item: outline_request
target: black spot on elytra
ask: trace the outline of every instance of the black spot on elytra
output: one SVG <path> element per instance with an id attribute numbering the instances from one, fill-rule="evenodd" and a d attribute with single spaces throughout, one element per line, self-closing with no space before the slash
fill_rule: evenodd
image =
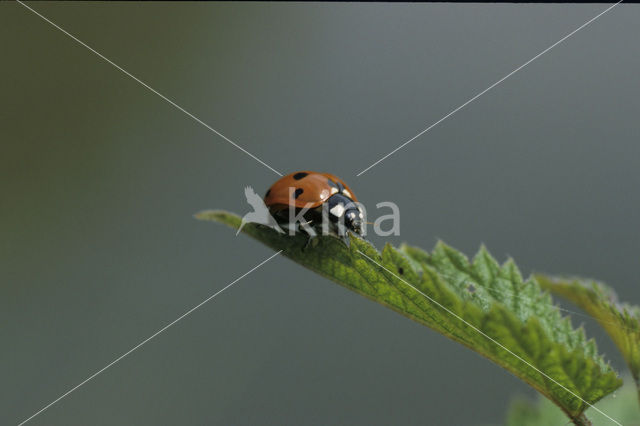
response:
<path id="1" fill-rule="evenodd" d="M 305 191 L 301 188 L 297 188 L 294 193 L 294 198 L 296 199 Z"/>
<path id="2" fill-rule="evenodd" d="M 268 197 L 270 193 L 271 189 L 268 189 L 265 195 L 265 197 Z"/>
<path id="3" fill-rule="evenodd" d="M 295 174 L 294 173 L 293 177 L 295 180 L 299 180 L 307 176 L 309 174 L 305 172 L 299 172 Z"/>
<path id="4" fill-rule="evenodd" d="M 404 272 L 403 268 L 401 267 L 400 268 L 399 266 L 398 271 L 401 276 Z"/>

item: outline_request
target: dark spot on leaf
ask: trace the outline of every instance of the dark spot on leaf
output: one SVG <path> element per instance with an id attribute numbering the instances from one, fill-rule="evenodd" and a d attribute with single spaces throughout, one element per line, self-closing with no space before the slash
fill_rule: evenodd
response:
<path id="1" fill-rule="evenodd" d="M 476 289 L 476 288 L 473 284 L 469 284 L 467 287 L 467 291 L 470 293 L 475 293 Z"/>
<path id="2" fill-rule="evenodd" d="M 404 272 L 403 268 L 401 267 L 399 267 L 398 270 L 399 274 L 401 274 L 401 276 Z"/>
<path id="3" fill-rule="evenodd" d="M 301 188 L 297 188 L 294 193 L 294 198 L 296 199 L 305 191 Z"/>
<path id="4" fill-rule="evenodd" d="M 309 174 L 305 172 L 299 172 L 295 174 L 294 173 L 293 177 L 295 180 L 299 180 L 307 176 Z"/>

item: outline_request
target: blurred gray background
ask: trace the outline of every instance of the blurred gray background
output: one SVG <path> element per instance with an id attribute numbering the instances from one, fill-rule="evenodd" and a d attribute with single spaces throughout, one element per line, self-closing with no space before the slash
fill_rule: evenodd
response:
<path id="1" fill-rule="evenodd" d="M 607 5 L 373 4 L 184 4 L 30 3 L 34 8 L 280 171 L 306 169 L 333 172 L 347 181 L 367 206 L 388 199 L 400 205 L 402 235 L 389 240 L 431 248 L 438 237 L 471 255 L 482 242 L 502 261 L 511 254 L 527 275 L 533 270 L 593 276 L 614 285 L 624 300 L 640 303 L 637 273 L 640 245 L 639 210 L 640 7 L 621 5 L 419 139 L 358 178 L 356 173 L 603 10 Z M 0 3 L 0 34 L 2 38 L 0 182 L 0 424 L 16 424 L 272 254 L 269 249 L 220 225 L 195 221 L 191 214 L 208 207 L 248 212 L 242 189 L 249 184 L 262 194 L 277 176 L 18 4 Z M 275 259 L 33 420 L 32 425 L 389 424 L 479 425 L 500 423 L 512 395 L 535 395 L 526 385 L 478 355 L 401 316 L 340 287 L 282 258 Z M 576 317 L 619 371 L 626 371 L 613 346 L 588 319 Z M 385 241 L 371 237 L 379 248 Z"/>

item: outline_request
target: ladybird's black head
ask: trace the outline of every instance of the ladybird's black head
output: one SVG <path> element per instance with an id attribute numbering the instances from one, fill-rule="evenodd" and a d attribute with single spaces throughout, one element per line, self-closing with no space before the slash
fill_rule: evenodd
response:
<path id="1" fill-rule="evenodd" d="M 359 235 L 364 235 L 364 216 L 362 210 L 358 204 L 343 194 L 338 193 L 331 196 L 328 200 L 329 219 L 335 223 L 343 223 L 347 230 L 349 230 Z"/>
<path id="2" fill-rule="evenodd" d="M 359 207 L 354 207 L 346 210 L 345 215 L 345 226 L 350 230 L 355 233 L 359 235 L 364 235 L 364 226 L 363 213 Z"/>

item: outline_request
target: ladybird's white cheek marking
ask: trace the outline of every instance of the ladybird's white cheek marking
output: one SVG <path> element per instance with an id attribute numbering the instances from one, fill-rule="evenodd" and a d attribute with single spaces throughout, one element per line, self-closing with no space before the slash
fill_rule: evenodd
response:
<path id="1" fill-rule="evenodd" d="M 330 213 L 335 216 L 337 217 L 341 217 L 345 210 L 345 207 L 341 204 L 337 204 L 332 208 L 330 209 Z"/>
<path id="2" fill-rule="evenodd" d="M 344 189 L 343 192 L 343 194 L 350 198 L 353 198 L 353 195 L 346 189 Z"/>

